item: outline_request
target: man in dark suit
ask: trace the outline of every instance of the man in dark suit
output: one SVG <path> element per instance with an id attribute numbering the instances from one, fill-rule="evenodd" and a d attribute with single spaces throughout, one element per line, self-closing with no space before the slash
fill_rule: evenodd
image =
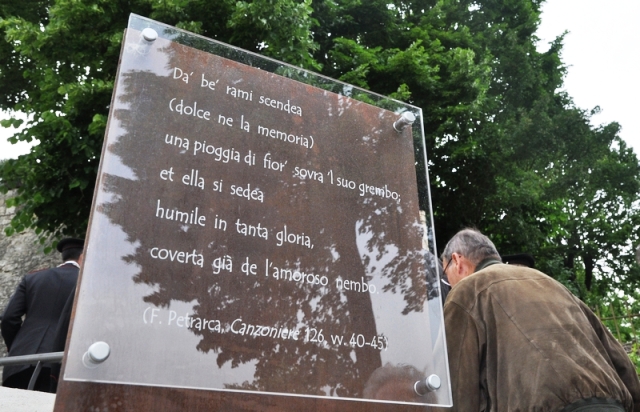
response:
<path id="1" fill-rule="evenodd" d="M 63 263 L 57 267 L 28 274 L 22 279 L 4 312 L 0 326 L 2 336 L 9 352 L 8 356 L 26 355 L 52 352 L 54 338 L 61 312 L 70 295 L 75 291 L 85 241 L 80 239 L 66 238 L 58 242 L 57 249 L 62 255 Z M 18 365 L 14 366 L 6 366 L 3 371 L 3 386 L 23 389 L 27 388 L 35 367 L 34 365 Z M 50 368 L 42 368 L 34 389 L 45 392 L 49 391 L 49 382 Z"/>

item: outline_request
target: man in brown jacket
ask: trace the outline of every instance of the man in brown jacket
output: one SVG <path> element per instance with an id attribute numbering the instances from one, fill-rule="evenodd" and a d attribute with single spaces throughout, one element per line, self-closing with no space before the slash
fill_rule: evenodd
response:
<path id="1" fill-rule="evenodd" d="M 453 410 L 466 412 L 477 411 L 640 411 L 640 384 L 633 365 L 622 347 L 587 306 L 569 292 L 564 286 L 541 272 L 528 268 L 503 264 L 493 242 L 474 229 L 465 229 L 456 234 L 448 243 L 442 256 L 443 266 L 453 288 L 448 297 L 444 308 L 445 324 L 453 392 Z"/>

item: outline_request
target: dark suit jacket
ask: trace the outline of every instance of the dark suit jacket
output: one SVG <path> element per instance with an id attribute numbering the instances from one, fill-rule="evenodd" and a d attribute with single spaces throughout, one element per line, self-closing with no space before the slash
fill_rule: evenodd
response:
<path id="1" fill-rule="evenodd" d="M 24 277 L 11 298 L 3 315 L 0 327 L 2 336 L 9 351 L 9 356 L 15 356 L 51 352 L 56 331 L 62 310 L 69 297 L 75 290 L 79 269 L 73 265 L 67 264 L 62 266 L 29 274 Z M 30 365 L 17 365 L 15 366 L 5 366 L 3 373 L 3 381 L 12 375 L 28 368 Z M 26 315 L 23 323 L 22 315 Z"/>

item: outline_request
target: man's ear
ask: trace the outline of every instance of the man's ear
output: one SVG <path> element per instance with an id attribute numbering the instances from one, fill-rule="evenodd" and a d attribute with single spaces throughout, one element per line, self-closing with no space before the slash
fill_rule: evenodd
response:
<path id="1" fill-rule="evenodd" d="M 452 258 L 454 265 L 454 267 L 458 274 L 460 274 L 462 267 L 464 264 L 465 259 L 462 255 L 457 253 L 453 253 L 451 258 Z"/>
<path id="2" fill-rule="evenodd" d="M 451 254 L 455 264 L 455 269 L 457 272 L 459 278 L 461 279 L 473 273 L 475 269 L 475 265 L 467 258 L 460 254 L 456 253 Z"/>

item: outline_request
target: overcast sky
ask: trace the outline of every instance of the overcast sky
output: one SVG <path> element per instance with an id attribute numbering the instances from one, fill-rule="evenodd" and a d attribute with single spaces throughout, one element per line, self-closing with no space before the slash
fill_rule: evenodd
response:
<path id="1" fill-rule="evenodd" d="M 547 43 L 566 30 L 570 33 L 565 37 L 562 59 L 569 67 L 564 89 L 573 97 L 577 106 L 589 110 L 598 105 L 603 112 L 591 119 L 594 125 L 616 121 L 622 125 L 621 137 L 635 150 L 636 154 L 640 154 L 640 119 L 639 106 L 636 102 L 640 99 L 640 55 L 638 51 L 640 43 L 640 25 L 638 21 L 640 14 L 640 0 L 548 0 L 543 7 L 542 22 L 537 36 L 542 39 L 539 46 L 541 50 L 547 48 Z M 28 151 L 29 146 L 25 144 L 11 145 L 5 139 L 11 135 L 10 130 L 0 127 L 0 159 L 17 156 Z"/>
<path id="2" fill-rule="evenodd" d="M 597 125 L 616 121 L 622 126 L 621 137 L 640 155 L 640 121 L 638 100 L 640 96 L 640 78 L 638 74 L 640 65 L 639 45 L 640 41 L 640 0 L 549 0 L 543 5 L 542 22 L 537 35 L 541 38 L 540 47 L 546 47 L 547 43 L 565 31 L 570 32 L 565 36 L 562 59 L 569 66 L 564 88 L 573 98 L 577 106 L 584 109 L 591 109 L 598 105 L 602 112 L 592 118 L 592 124 Z"/>

